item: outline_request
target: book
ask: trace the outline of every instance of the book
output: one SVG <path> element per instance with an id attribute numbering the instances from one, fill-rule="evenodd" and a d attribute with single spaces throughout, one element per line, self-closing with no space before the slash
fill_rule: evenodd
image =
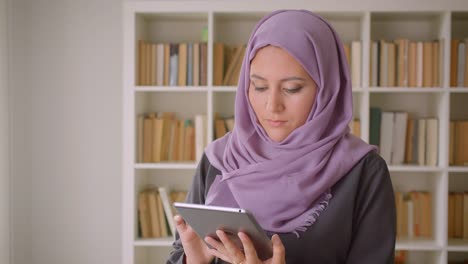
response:
<path id="1" fill-rule="evenodd" d="M 217 139 L 223 137 L 227 132 L 227 131 L 224 119 L 216 119 L 215 122 L 215 138 Z"/>
<path id="2" fill-rule="evenodd" d="M 416 87 L 417 83 L 417 44 L 414 42 L 410 42 L 409 44 L 408 57 L 408 86 L 411 87 Z"/>
<path id="3" fill-rule="evenodd" d="M 206 134 L 207 128 L 206 130 L 207 124 L 207 119 L 206 115 L 196 115 L 195 118 L 195 147 L 196 151 L 195 158 L 197 161 L 201 159 L 203 155 L 205 148 L 207 144 L 207 132 Z"/>
<path id="4" fill-rule="evenodd" d="M 427 238 L 431 238 L 432 236 L 432 204 L 432 194 L 429 192 L 420 192 L 421 208 L 421 236 Z"/>
<path id="5" fill-rule="evenodd" d="M 378 48 L 378 42 L 376 41 L 372 41 L 371 45 L 370 62 L 370 68 L 371 72 L 369 76 L 370 78 L 369 83 L 371 87 L 377 87 L 378 85 L 378 67 L 379 63 Z"/>
<path id="6" fill-rule="evenodd" d="M 165 161 L 169 160 L 169 157 L 171 138 L 172 123 L 175 118 L 175 113 L 173 112 L 162 112 L 160 118 L 161 120 L 162 118 L 162 122 L 161 153 L 161 161 Z"/>
<path id="7" fill-rule="evenodd" d="M 150 45 L 150 56 L 149 61 L 150 59 L 149 78 L 149 85 L 153 86 L 156 85 L 156 66 L 157 60 L 156 55 L 157 57 L 157 52 L 156 48 L 157 48 L 156 44 L 152 43 L 148 45 Z"/>
<path id="8" fill-rule="evenodd" d="M 193 46 L 193 85 L 195 86 L 199 86 L 200 84 L 200 47 L 199 43 L 194 43 Z"/>
<path id="9" fill-rule="evenodd" d="M 465 58 L 464 77 L 464 81 L 463 85 L 464 87 L 468 87 L 468 38 L 465 38 Z"/>
<path id="10" fill-rule="evenodd" d="M 458 64 L 457 71 L 458 69 L 457 78 L 457 85 L 458 87 L 462 87 L 464 86 L 464 82 L 465 62 L 465 43 L 463 42 L 459 42 L 458 49 Z"/>
<path id="11" fill-rule="evenodd" d="M 395 112 L 394 115 L 393 138 L 392 136 L 392 156 L 391 158 L 392 164 L 396 164 L 399 165 L 404 163 L 406 138 L 408 118 L 408 112 Z"/>
<path id="12" fill-rule="evenodd" d="M 234 127 L 234 122 L 235 124 L 234 117 L 229 117 L 231 118 L 226 118 L 225 121 L 226 127 L 228 132 L 229 132 L 233 131 Z"/>
<path id="13" fill-rule="evenodd" d="M 439 50 L 441 45 L 440 45 L 439 41 L 435 41 L 433 42 L 432 51 L 432 63 L 433 65 L 432 70 L 432 74 L 433 78 L 432 83 L 434 87 L 439 87 L 440 85 L 440 55 L 439 57 L 440 52 Z"/>
<path id="14" fill-rule="evenodd" d="M 382 112 L 380 108 L 372 107 L 370 109 L 370 118 L 369 139 L 369 143 L 373 145 L 378 146 L 380 145 L 380 134 L 381 118 Z"/>
<path id="15" fill-rule="evenodd" d="M 163 84 L 164 86 L 168 86 L 170 81 L 170 69 L 171 59 L 170 52 L 171 46 L 169 43 L 165 43 L 164 46 L 164 69 Z"/>
<path id="16" fill-rule="evenodd" d="M 224 66 L 224 44 L 218 42 L 213 44 L 213 53 L 214 58 L 213 63 L 213 83 L 215 86 L 219 86 L 223 84 Z"/>
<path id="17" fill-rule="evenodd" d="M 380 141 L 380 154 L 388 164 L 392 164 L 392 150 L 393 138 L 394 122 L 394 118 L 395 116 L 393 112 L 382 112 L 380 131 L 380 136 L 381 134 Z"/>
<path id="18" fill-rule="evenodd" d="M 233 86 L 237 86 L 240 74 L 242 64 L 245 53 L 246 47 L 244 44 L 241 48 L 240 56 L 236 62 L 236 63 L 231 76 L 228 82 L 228 85 Z"/>
<path id="19" fill-rule="evenodd" d="M 175 223 L 174 220 L 174 216 L 172 207 L 172 203 L 173 203 L 170 198 L 169 195 L 167 187 L 159 187 L 158 189 L 161 199 L 167 221 L 170 227 L 170 232 L 174 237 L 176 233 Z"/>
<path id="20" fill-rule="evenodd" d="M 170 46 L 170 53 L 169 80 L 169 85 L 172 86 L 176 86 L 178 83 L 178 74 L 179 67 L 178 65 L 179 61 L 178 56 L 179 50 L 179 46 L 180 45 L 171 43 Z"/>
<path id="21" fill-rule="evenodd" d="M 417 164 L 423 167 L 426 163 L 426 120 L 424 119 L 419 119 L 418 122 L 418 129 L 417 156 Z"/>
<path id="22" fill-rule="evenodd" d="M 164 45 L 163 43 L 159 43 L 158 45 L 157 43 L 157 52 L 156 59 L 157 57 L 156 68 L 156 85 L 158 86 L 162 86 L 164 83 L 164 66 L 165 68 L 164 61 L 165 56 L 164 51 Z"/>
<path id="23" fill-rule="evenodd" d="M 450 121 L 449 126 L 449 165 L 454 165 L 455 163 L 454 155 L 455 145 L 455 123 L 454 121 Z"/>
<path id="24" fill-rule="evenodd" d="M 176 119 L 172 119 L 174 120 L 170 120 L 170 135 L 169 150 L 168 157 L 169 161 L 177 161 L 178 159 L 179 143 L 179 136 L 180 130 L 178 127 L 178 120 Z"/>
<path id="25" fill-rule="evenodd" d="M 185 137 L 184 142 L 183 160 L 186 161 L 191 161 L 195 160 L 195 155 L 194 151 L 195 147 L 195 128 L 194 128 L 191 120 L 186 120 L 184 126 L 185 131 L 184 133 Z"/>
<path id="26" fill-rule="evenodd" d="M 457 238 L 463 238 L 463 224 L 464 218 L 463 220 L 464 202 L 464 197 L 463 193 L 456 193 L 455 196 L 455 225 L 454 229 L 455 229 L 454 233 L 454 237 Z"/>
<path id="27" fill-rule="evenodd" d="M 145 57 L 144 48 L 145 50 L 144 40 L 139 40 L 138 43 L 138 67 L 137 71 L 138 71 L 137 85 L 141 86 L 144 85 L 144 81 L 145 63 Z"/>
<path id="28" fill-rule="evenodd" d="M 178 124 L 177 127 L 179 131 L 178 133 L 179 139 L 177 155 L 177 161 L 182 161 L 184 160 L 185 142 L 185 121 L 183 120 L 178 120 Z"/>
<path id="29" fill-rule="evenodd" d="M 200 75 L 199 80 L 201 86 L 206 86 L 207 84 L 207 73 L 208 75 L 207 68 L 207 59 L 208 52 L 207 47 L 207 43 L 201 43 L 199 44 L 200 50 L 200 59 L 199 57 L 200 62 L 199 71 Z"/>
<path id="30" fill-rule="evenodd" d="M 459 121 L 455 123 L 455 140 L 454 145 L 455 143 L 454 155 L 455 165 L 460 166 L 468 165 L 468 121 Z"/>
<path id="31" fill-rule="evenodd" d="M 415 127 L 415 120 L 411 118 L 408 118 L 406 135 L 405 150 L 405 157 L 404 161 L 406 164 L 410 164 L 414 162 L 413 158 L 414 156 L 413 151 L 414 153 L 414 147 Z"/>
<path id="32" fill-rule="evenodd" d="M 137 156 L 136 161 L 139 162 L 143 162 L 144 150 L 144 115 L 138 115 L 137 118 Z"/>
<path id="33" fill-rule="evenodd" d="M 387 86 L 390 87 L 394 87 L 396 83 L 396 47 L 395 43 L 390 42 L 386 44 L 387 48 Z"/>
<path id="34" fill-rule="evenodd" d="M 159 220 L 159 213 L 157 199 L 157 194 L 156 190 L 152 187 L 146 191 L 147 195 L 148 202 L 149 208 L 150 219 L 151 233 L 151 237 L 161 237 L 161 232 Z"/>
<path id="35" fill-rule="evenodd" d="M 352 86 L 355 87 L 360 87 L 361 85 L 361 42 L 359 41 L 352 41 L 351 46 L 351 70 Z"/>
<path id="36" fill-rule="evenodd" d="M 449 193 L 448 206 L 448 237 L 450 238 L 454 238 L 455 236 L 455 193 L 451 192 Z"/>
<path id="37" fill-rule="evenodd" d="M 380 58 L 379 77 L 379 86 L 383 87 L 388 86 L 388 47 L 386 41 L 382 40 L 379 43 L 379 47 L 380 55 L 379 53 Z"/>
<path id="38" fill-rule="evenodd" d="M 143 129 L 143 162 L 148 163 L 153 162 L 153 125 L 155 117 L 155 113 L 151 113 L 146 117 L 144 118 Z"/>
<path id="39" fill-rule="evenodd" d="M 433 85 L 433 50 L 432 52 L 433 47 L 433 43 L 431 42 L 424 42 L 423 45 L 423 87 L 432 87 Z"/>
<path id="40" fill-rule="evenodd" d="M 158 216 L 157 214 L 158 219 L 157 221 L 159 225 L 159 228 L 160 232 L 159 237 L 165 237 L 169 236 L 169 231 L 167 227 L 165 214 L 161 197 L 158 191 L 156 190 L 153 192 L 156 194 L 157 210 Z"/>
<path id="41" fill-rule="evenodd" d="M 178 72 L 177 85 L 180 86 L 186 86 L 187 84 L 187 68 L 188 54 L 188 50 L 187 43 L 180 43 L 178 49 Z"/>
<path id="42" fill-rule="evenodd" d="M 144 85 L 151 85 L 151 76 L 152 74 L 151 61 L 152 56 L 151 55 L 151 43 L 145 43 L 145 62 Z"/>
<path id="43" fill-rule="evenodd" d="M 450 86 L 452 87 L 456 87 L 458 83 L 458 53 L 459 49 L 458 48 L 459 40 L 457 39 L 452 39 L 451 41 L 451 45 L 450 64 Z"/>
<path id="44" fill-rule="evenodd" d="M 343 49 L 345 54 L 347 65 L 348 63 L 349 68 L 351 68 L 351 47 L 350 43 L 343 43 Z"/>
<path id="45" fill-rule="evenodd" d="M 463 239 L 468 239 L 468 192 L 464 192 L 463 195 Z"/>
<path id="46" fill-rule="evenodd" d="M 234 73 L 237 63 L 238 65 L 239 60 L 242 61 L 243 50 L 244 44 L 242 44 L 238 46 L 237 45 L 236 50 L 229 64 L 227 70 L 226 68 L 226 73 L 223 80 L 223 85 L 232 85 L 232 83 L 231 81 L 233 77 L 232 77 Z"/>
<path id="47" fill-rule="evenodd" d="M 407 39 L 396 39 L 395 42 L 397 46 L 397 86 L 402 87 L 407 87 L 408 85 L 408 60 L 409 40 Z"/>
<path id="48" fill-rule="evenodd" d="M 435 166 L 437 165 L 438 143 L 438 120 L 434 118 L 430 118 L 426 120 L 426 165 L 431 166 Z"/>
<path id="49" fill-rule="evenodd" d="M 154 118 L 153 120 L 153 124 L 152 153 L 152 162 L 156 163 L 162 161 L 162 153 L 163 135 L 164 123 L 163 119 L 159 118 Z"/>
<path id="50" fill-rule="evenodd" d="M 193 86 L 193 43 L 188 43 L 187 46 L 187 80 L 186 85 L 189 86 Z"/>
<path id="51" fill-rule="evenodd" d="M 150 210 L 149 206 L 148 195 L 146 191 L 140 191 L 138 195 L 138 218 L 141 231 L 141 234 L 143 238 L 148 238 L 152 237 L 152 233 L 150 219 Z"/>
<path id="52" fill-rule="evenodd" d="M 416 56 L 416 87 L 422 87 L 423 85 L 423 69 L 424 65 L 423 58 L 423 42 L 417 42 L 416 51 L 417 55 Z"/>

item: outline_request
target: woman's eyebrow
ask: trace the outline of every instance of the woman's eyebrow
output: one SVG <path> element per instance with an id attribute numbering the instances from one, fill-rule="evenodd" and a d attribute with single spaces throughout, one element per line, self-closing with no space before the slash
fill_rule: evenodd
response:
<path id="1" fill-rule="evenodd" d="M 305 79 L 300 77 L 293 76 L 291 77 L 284 78 L 279 81 L 283 82 L 288 81 L 293 81 L 297 80 L 301 81 L 305 81 Z M 253 74 L 249 77 L 252 79 L 258 79 L 266 81 L 266 79 L 258 75 L 254 74 Z"/>

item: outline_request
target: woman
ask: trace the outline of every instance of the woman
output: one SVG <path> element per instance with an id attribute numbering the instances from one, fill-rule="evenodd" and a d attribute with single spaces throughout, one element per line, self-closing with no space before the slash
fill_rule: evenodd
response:
<path id="1" fill-rule="evenodd" d="M 392 185 L 385 161 L 376 153 L 376 149 L 349 133 L 348 125 L 352 118 L 352 90 L 348 67 L 340 39 L 332 27 L 322 18 L 306 10 L 280 10 L 265 16 L 256 26 L 249 40 L 240 76 L 235 102 L 235 126 L 233 131 L 209 145 L 198 167 L 187 201 L 192 203 L 245 208 L 252 212 L 262 227 L 272 239 L 274 256 L 264 263 L 393 263 L 395 239 L 395 207 Z M 178 237 L 168 263 L 261 263 L 247 235 L 242 233 L 237 234 L 243 243 L 244 251 L 237 248 L 223 232 L 219 231 L 220 242 L 210 238 L 199 238 L 180 216 L 175 216 Z M 204 242 L 209 244 L 215 249 L 209 249 Z"/>

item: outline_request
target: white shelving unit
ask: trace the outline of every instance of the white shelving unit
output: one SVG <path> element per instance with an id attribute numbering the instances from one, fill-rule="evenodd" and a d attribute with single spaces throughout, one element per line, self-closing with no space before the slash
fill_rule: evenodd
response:
<path id="1" fill-rule="evenodd" d="M 151 183 L 176 189 L 188 189 L 197 163 L 170 163 L 148 164 L 135 162 L 136 136 L 136 115 L 151 111 L 175 111 L 180 118 L 188 118 L 200 113 L 208 116 L 208 142 L 213 140 L 213 115 L 217 112 L 227 116 L 232 115 L 236 87 L 212 86 L 213 58 L 213 42 L 221 42 L 231 44 L 246 43 L 255 23 L 265 14 L 276 9 L 287 8 L 309 9 L 320 14 L 330 21 L 344 42 L 362 40 L 362 86 L 353 88 L 354 117 L 361 119 L 361 136 L 365 141 L 369 141 L 369 108 L 376 106 L 388 111 L 403 110 L 415 117 L 435 117 L 439 119 L 438 165 L 434 167 L 404 165 L 400 166 L 389 165 L 394 188 L 399 191 L 419 190 L 433 193 L 433 237 L 429 239 L 397 240 L 396 250 L 408 250 L 409 263 L 446 263 L 450 260 L 468 259 L 468 240 L 447 240 L 448 191 L 468 191 L 468 167 L 452 167 L 448 165 L 449 120 L 454 119 L 468 119 L 468 88 L 449 88 L 450 64 L 450 38 L 468 38 L 468 2 L 460 0 L 441 3 L 434 1 L 414 1 L 410 3 L 377 1 L 347 1 L 339 5 L 324 1 L 304 1 L 287 3 L 280 1 L 230 1 L 132 1 L 124 3 L 124 88 L 123 95 L 124 113 L 123 140 L 124 144 L 123 165 L 123 264 L 163 263 L 171 249 L 173 238 L 147 239 L 138 238 L 136 198 L 139 190 L 146 184 Z M 370 41 L 380 39 L 393 40 L 401 37 L 421 41 L 440 39 L 442 44 L 441 75 L 441 86 L 432 88 L 378 87 L 369 87 L 369 73 Z M 135 86 L 137 41 L 141 39 L 153 42 L 201 42 L 200 33 L 204 27 L 208 27 L 208 85 L 203 87 L 169 87 Z"/>

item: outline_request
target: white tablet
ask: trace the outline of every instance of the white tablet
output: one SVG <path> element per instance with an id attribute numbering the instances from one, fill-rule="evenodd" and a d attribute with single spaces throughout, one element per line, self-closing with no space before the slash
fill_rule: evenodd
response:
<path id="1" fill-rule="evenodd" d="M 200 238 L 204 239 L 204 237 L 209 236 L 219 240 L 216 234 L 217 229 L 223 230 L 229 236 L 232 241 L 242 249 L 242 243 L 238 237 L 237 233 L 241 231 L 249 235 L 256 249 L 258 257 L 263 261 L 272 257 L 272 242 L 250 212 L 244 209 L 223 207 L 184 203 L 174 203 L 174 206 L 183 218 L 194 230 L 198 234 Z"/>

